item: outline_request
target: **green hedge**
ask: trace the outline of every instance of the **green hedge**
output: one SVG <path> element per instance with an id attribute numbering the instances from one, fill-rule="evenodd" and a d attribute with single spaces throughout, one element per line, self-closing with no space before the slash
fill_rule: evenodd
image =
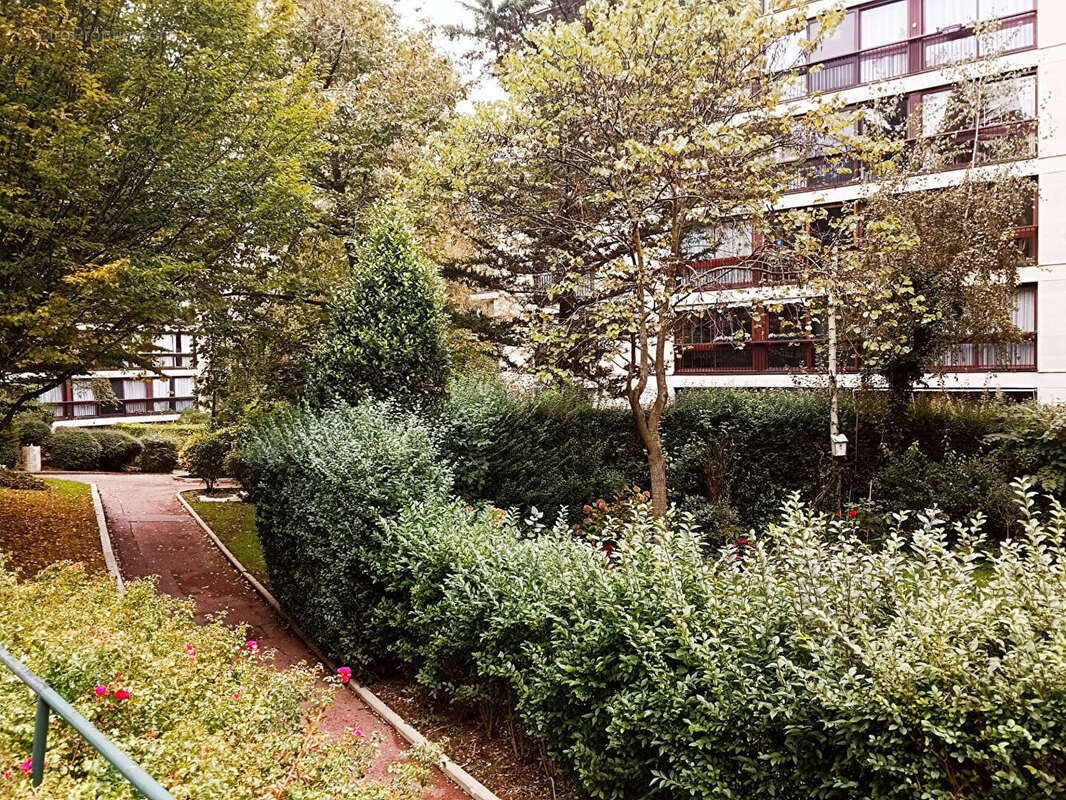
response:
<path id="1" fill-rule="evenodd" d="M 50 461 L 62 470 L 93 470 L 98 468 L 102 452 L 101 445 L 89 430 L 65 427 L 54 431 L 48 450 Z"/>
<path id="2" fill-rule="evenodd" d="M 569 765 L 589 796 L 613 800 L 758 797 L 848 799 L 1066 796 L 1066 637 L 1059 621 L 1066 599 L 1063 511 L 1045 524 L 1029 516 L 1018 539 L 987 557 L 975 530 L 954 530 L 939 515 L 889 531 L 885 546 L 872 549 L 860 535 L 857 517 L 817 514 L 795 503 L 751 545 L 713 551 L 689 518 L 675 518 L 669 530 L 654 521 L 639 500 L 601 517 L 587 539 L 562 526 L 547 531 L 486 506 L 475 509 L 447 496 L 449 481 L 427 427 L 386 407 L 368 406 L 313 416 L 291 415 L 268 423 L 247 451 L 260 499 L 258 523 L 272 582 L 288 610 L 337 658 L 364 666 L 401 663 L 438 696 L 517 717 L 552 757 Z"/>
<path id="3" fill-rule="evenodd" d="M 1042 474 L 1042 487 L 1061 492 L 1047 471 L 1066 479 L 1066 410 L 924 399 L 912 406 L 902 423 L 889 420 L 887 406 L 878 394 L 860 395 L 856 427 L 856 403 L 848 396 L 842 404 L 842 426 L 851 441 L 842 472 L 843 506 L 885 513 L 903 508 L 920 509 L 936 505 L 960 517 L 979 511 L 989 517 L 993 532 L 1002 536 L 1011 522 L 1009 479 L 1018 474 Z M 553 512 L 562 505 L 570 522 L 578 520 L 582 506 L 613 495 L 625 484 L 647 485 L 646 465 L 627 410 L 595 407 L 578 393 L 547 392 L 536 395 L 509 392 L 496 384 L 466 383 L 454 388 L 439 424 L 443 453 L 454 468 L 457 493 L 471 501 L 488 499 L 500 506 Z M 684 392 L 666 414 L 662 425 L 671 500 L 712 529 L 723 531 L 723 537 L 768 524 L 792 491 L 823 510 L 836 511 L 836 477 L 827 448 L 828 404 L 823 394 L 809 391 L 768 391 L 717 390 Z M 1057 431 L 1062 440 L 1042 441 L 1032 432 L 1021 440 L 996 438 L 1006 431 Z"/>
<path id="4" fill-rule="evenodd" d="M 102 429 L 91 431 L 101 448 L 100 465 L 105 470 L 119 471 L 133 464 L 143 450 L 143 446 L 141 442 L 132 436 L 124 432 L 115 430 Z"/>
<path id="5" fill-rule="evenodd" d="M 346 663 L 370 666 L 388 652 L 389 642 L 374 633 L 383 629 L 377 620 L 390 616 L 387 587 L 367 565 L 384 556 L 383 520 L 397 515 L 405 506 L 430 496 L 444 496 L 450 486 L 450 474 L 438 461 L 431 434 L 415 418 L 403 415 L 389 404 L 370 404 L 359 407 L 326 410 L 318 420 L 294 413 L 281 415 L 264 425 L 245 451 L 262 525 L 259 529 L 273 592 L 299 619 L 309 621 L 320 643 Z"/>

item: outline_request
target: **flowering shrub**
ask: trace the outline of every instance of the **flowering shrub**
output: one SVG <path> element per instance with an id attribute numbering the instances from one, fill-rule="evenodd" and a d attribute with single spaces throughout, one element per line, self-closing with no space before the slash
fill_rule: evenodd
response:
<path id="1" fill-rule="evenodd" d="M 351 732 L 339 740 L 325 736 L 318 723 L 321 710 L 331 701 L 333 689 L 319 682 L 319 673 L 303 667 L 275 670 L 270 655 L 247 648 L 240 632 L 218 623 L 200 627 L 193 620 L 193 606 L 157 594 L 151 582 L 134 582 L 118 595 L 111 580 L 89 576 L 78 566 L 58 566 L 41 573 L 37 580 L 20 582 L 0 564 L 0 641 L 180 800 L 195 798 L 354 798 L 358 800 L 411 800 L 420 796 L 427 769 L 416 763 L 393 767 L 394 777 L 388 785 L 364 778 L 377 744 Z M 73 729 L 54 716 L 49 730 L 44 783 L 35 793 L 29 777 L 35 700 L 15 675 L 0 666 L 0 798 L 132 798 L 139 795 Z"/>
<path id="2" fill-rule="evenodd" d="M 981 536 L 982 521 L 953 525 L 937 514 L 895 516 L 882 545 L 870 546 L 861 535 L 862 511 L 819 514 L 792 499 L 778 522 L 714 551 L 689 516 L 675 514 L 668 526 L 650 517 L 636 496 L 621 504 L 617 518 L 603 509 L 588 514 L 598 535 L 584 539 L 562 524 L 552 529 L 444 497 L 446 479 L 432 469 L 433 441 L 410 417 L 391 423 L 365 409 L 325 419 L 290 418 L 286 433 L 297 445 L 283 445 L 276 433 L 257 448 L 263 495 L 280 496 L 261 508 L 260 526 L 272 573 L 304 588 L 294 607 L 304 613 L 329 592 L 345 593 L 355 577 L 372 614 L 347 617 L 347 636 L 336 630 L 326 643 L 340 659 L 355 655 L 364 664 L 403 663 L 435 694 L 479 708 L 514 713 L 551 756 L 570 765 L 589 796 L 597 798 L 928 798 L 938 800 L 1066 796 L 1066 579 L 1066 511 L 1050 500 L 1051 516 L 1042 520 L 1024 484 L 1019 537 L 990 550 Z M 341 585 L 292 581 L 301 566 L 300 544 L 315 558 L 335 541 L 346 555 Z M 402 481 L 401 503 L 381 492 L 392 481 Z M 319 618 L 301 615 L 308 630 L 318 630 Z M 607 558 L 601 548 L 604 533 L 613 547 Z"/>

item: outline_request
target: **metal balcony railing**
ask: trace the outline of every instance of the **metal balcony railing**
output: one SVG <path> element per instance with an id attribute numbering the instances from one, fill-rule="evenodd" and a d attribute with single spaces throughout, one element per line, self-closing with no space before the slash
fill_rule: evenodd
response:
<path id="1" fill-rule="evenodd" d="M 39 786 L 43 780 L 49 719 L 51 713 L 55 713 L 71 726 L 141 793 L 150 800 L 174 800 L 174 797 L 131 759 L 55 691 L 4 648 L 0 645 L 0 661 L 35 693 L 37 700 L 31 767 L 31 779 L 34 786 Z"/>
<path id="2" fill-rule="evenodd" d="M 978 58 L 1030 49 L 1036 47 L 1036 10 L 997 19 L 998 29 L 978 36 L 973 26 L 960 25 L 950 29 L 892 44 L 869 49 L 807 65 L 801 70 L 803 79 L 795 95 L 836 91 L 885 80 L 897 78 Z"/>

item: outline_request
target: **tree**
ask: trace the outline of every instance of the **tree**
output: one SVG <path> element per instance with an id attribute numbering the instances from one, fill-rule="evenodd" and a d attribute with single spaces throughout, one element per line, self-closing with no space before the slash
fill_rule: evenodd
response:
<path id="1" fill-rule="evenodd" d="M 588 4 L 578 21 L 539 27 L 528 34 L 529 47 L 504 56 L 499 77 L 510 98 L 504 103 L 479 108 L 474 118 L 460 120 L 442 143 L 435 178 L 489 268 L 537 310 L 530 315 L 529 338 L 535 349 L 534 367 L 544 376 L 575 374 L 600 380 L 627 400 L 647 455 L 655 513 L 666 514 L 666 462 L 658 429 L 668 398 L 666 357 L 669 339 L 691 304 L 695 288 L 684 279 L 684 264 L 719 245 L 727 226 L 738 218 L 760 219 L 788 185 L 795 168 L 776 156 L 796 135 L 797 127 L 822 128 L 831 115 L 821 104 L 793 119 L 776 111 L 794 78 L 781 60 L 780 39 L 807 28 L 803 8 L 784 18 L 767 17 L 755 0 L 693 3 L 676 0 L 600 0 Z M 829 32 L 840 15 L 826 15 L 822 29 Z"/>
<path id="2" fill-rule="evenodd" d="M 527 44 L 526 34 L 537 25 L 549 20 L 573 21 L 578 18 L 586 0 L 473 0 L 460 4 L 474 15 L 474 23 L 471 27 L 459 26 L 450 26 L 445 29 L 452 38 L 471 37 L 491 47 L 497 61 L 506 53 Z M 471 51 L 470 56 L 481 58 L 484 48 L 479 47 Z"/>
<path id="3" fill-rule="evenodd" d="M 355 272 L 349 285 L 341 291 L 331 310 L 328 333 L 312 355 L 305 396 L 309 404 L 320 407 L 336 402 L 355 404 L 366 398 L 393 399 L 406 407 L 432 408 L 444 396 L 449 370 L 446 317 L 442 290 L 433 268 L 417 242 L 411 223 L 396 206 L 385 206 L 377 211 L 375 221 L 359 247 Z"/>
<path id="4" fill-rule="evenodd" d="M 305 171 L 318 213 L 293 242 L 250 264 L 237 276 L 230 275 L 197 305 L 198 350 L 207 366 L 199 384 L 201 394 L 224 424 L 231 424 L 255 406 L 298 402 L 305 386 L 311 351 L 326 331 L 330 306 L 355 270 L 359 240 L 368 225 L 367 214 L 386 196 L 409 186 L 406 177 L 423 156 L 427 137 L 442 128 L 462 89 L 451 62 L 435 49 L 427 32 L 406 29 L 382 0 L 302 0 L 287 32 L 296 68 L 302 65 L 313 72 L 329 105 L 329 116 L 319 135 L 320 148 Z"/>
<path id="5" fill-rule="evenodd" d="M 143 0 L 96 3 L 50 0 L 41 3 L 5 5 L 0 15 L 6 33 L 0 40 L 0 132 L 5 164 L 0 191 L 0 428 L 35 396 L 93 368 L 137 364 L 150 369 L 150 337 L 181 319 L 204 287 L 229 283 L 228 277 L 282 241 L 288 241 L 311 215 L 310 195 L 303 177 L 322 118 L 310 70 L 291 69 L 286 42 L 293 7 L 283 2 L 264 6 L 251 0 Z"/>
<path id="6" fill-rule="evenodd" d="M 1018 337 L 1011 319 L 1019 268 L 1027 261 L 1017 241 L 1017 231 L 1034 202 L 1035 184 L 1014 166 L 1033 152 L 1033 125 L 1010 108 L 1009 98 L 1017 93 L 1015 74 L 971 77 L 962 72 L 941 114 L 906 114 L 891 110 L 900 100 L 876 103 L 854 114 L 869 134 L 844 134 L 823 142 L 821 171 L 851 171 L 861 178 L 860 199 L 831 213 L 824 208 L 795 211 L 777 218 L 765 238 L 784 245 L 761 255 L 790 273 L 800 288 L 797 304 L 805 307 L 806 336 L 825 340 L 821 361 L 826 367 L 831 410 L 830 437 L 838 433 L 838 374 L 845 362 L 858 363 L 866 377 L 879 377 L 889 389 L 894 415 L 904 413 L 915 383 L 928 372 L 941 370 L 953 347 L 969 342 L 1005 342 Z M 950 168 L 955 178 L 939 179 Z M 940 118 L 938 130 L 928 121 Z M 957 134 L 973 130 L 972 138 Z M 994 125 L 991 136 L 982 128 Z"/>

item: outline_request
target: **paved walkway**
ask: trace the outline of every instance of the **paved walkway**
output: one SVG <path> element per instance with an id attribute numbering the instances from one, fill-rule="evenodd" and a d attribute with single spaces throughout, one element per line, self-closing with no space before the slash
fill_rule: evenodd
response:
<path id="1" fill-rule="evenodd" d="M 318 660 L 264 599 L 242 578 L 176 499 L 176 492 L 198 488 L 201 484 L 178 480 L 169 475 L 75 473 L 63 477 L 98 484 L 121 574 L 127 579 L 157 576 L 159 590 L 176 597 L 194 599 L 201 617 L 225 611 L 229 620 L 249 625 L 248 638 L 257 640 L 261 648 L 277 650 L 276 663 L 285 667 L 301 661 L 313 664 Z M 386 768 L 409 746 L 390 725 L 380 718 L 353 692 L 339 692 L 324 726 L 333 733 L 357 726 L 367 735 L 380 731 L 384 739 L 372 775 L 384 777 Z M 440 772 L 429 796 L 433 800 L 469 800 L 469 796 Z"/>

